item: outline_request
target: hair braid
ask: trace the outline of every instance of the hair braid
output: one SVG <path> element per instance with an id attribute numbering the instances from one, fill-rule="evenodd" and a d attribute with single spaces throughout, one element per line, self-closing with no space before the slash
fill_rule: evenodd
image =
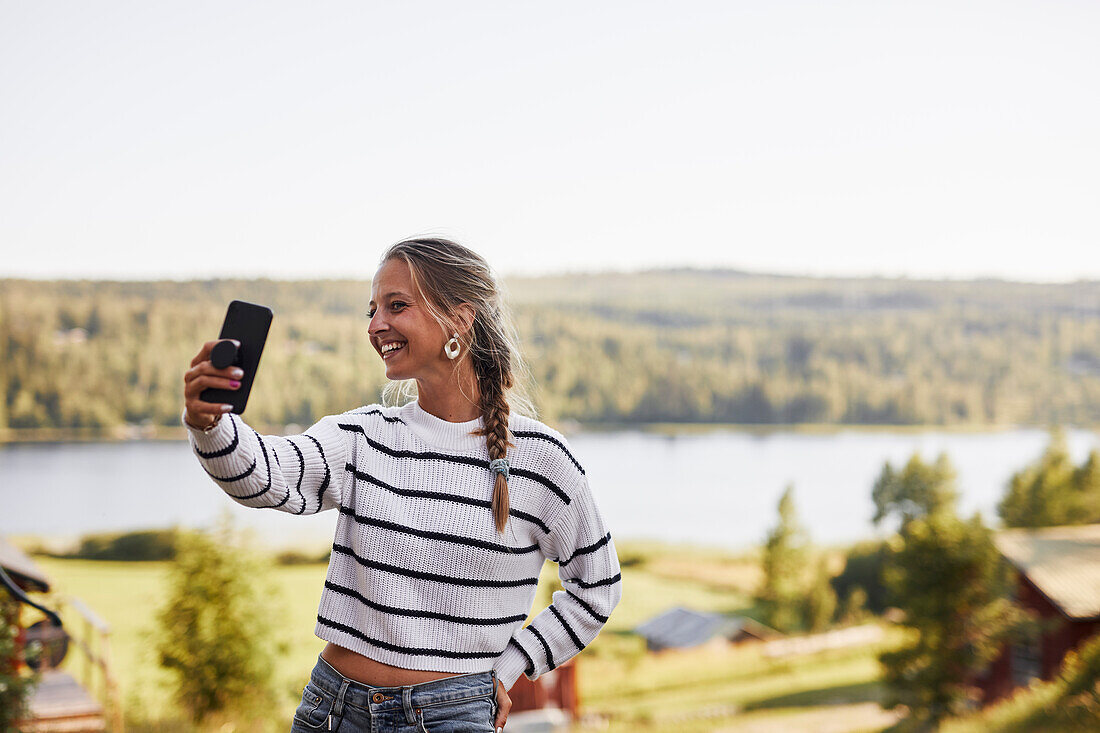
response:
<path id="1" fill-rule="evenodd" d="M 506 343 L 490 343 L 491 337 L 481 324 L 475 323 L 473 345 L 471 356 L 477 378 L 484 427 L 475 434 L 485 435 L 490 460 L 506 458 L 507 450 L 512 443 L 508 423 L 510 408 L 505 393 L 514 385 L 510 362 L 510 353 Z M 497 532 L 503 532 L 507 522 L 510 506 L 507 480 L 502 473 L 496 472 L 492 500 L 492 510 Z"/>

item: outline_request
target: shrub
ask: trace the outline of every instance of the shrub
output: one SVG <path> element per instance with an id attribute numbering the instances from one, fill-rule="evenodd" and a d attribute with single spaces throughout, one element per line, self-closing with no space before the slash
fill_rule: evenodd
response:
<path id="1" fill-rule="evenodd" d="M 214 534 L 196 533 L 179 534 L 177 545 L 177 554 L 170 572 L 168 598 L 157 614 L 158 628 L 155 646 L 160 664 L 174 674 L 175 701 L 199 724 L 212 713 L 274 700 L 271 684 L 273 655 L 270 643 L 272 622 L 270 617 L 272 589 L 259 587 L 261 576 L 259 564 L 244 549 L 226 521 Z"/>
<path id="2" fill-rule="evenodd" d="M 16 636 L 18 632 L 17 620 L 20 606 L 5 590 L 0 590 L 0 733 L 17 733 L 15 722 L 26 715 L 28 702 L 37 680 L 37 675 L 24 669 L 19 669 L 17 662 Z"/>
<path id="3" fill-rule="evenodd" d="M 174 558 L 177 529 L 84 535 L 78 549 L 66 557 L 92 560 L 141 561 L 168 560 Z"/>

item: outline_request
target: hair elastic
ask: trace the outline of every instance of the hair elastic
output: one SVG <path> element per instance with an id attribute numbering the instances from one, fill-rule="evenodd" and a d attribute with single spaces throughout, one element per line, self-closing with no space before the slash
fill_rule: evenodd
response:
<path id="1" fill-rule="evenodd" d="M 509 461 L 505 458 L 498 459 L 495 459 L 490 462 L 489 467 L 491 471 L 501 473 L 506 481 L 509 479 Z"/>

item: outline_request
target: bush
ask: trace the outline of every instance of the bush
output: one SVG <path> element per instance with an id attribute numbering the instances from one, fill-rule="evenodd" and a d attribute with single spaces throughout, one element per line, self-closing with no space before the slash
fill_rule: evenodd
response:
<path id="1" fill-rule="evenodd" d="M 179 534 L 177 555 L 170 571 L 168 598 L 157 614 L 158 628 L 155 646 L 161 666 L 174 673 L 175 699 L 197 724 L 216 712 L 272 704 L 275 698 L 271 684 L 274 655 L 270 644 L 272 624 L 271 615 L 273 589 L 258 587 L 261 579 L 260 565 L 244 550 L 227 521 L 212 536 L 202 533 Z"/>
<path id="2" fill-rule="evenodd" d="M 0 590 L 0 733 L 17 733 L 15 722 L 26 715 L 28 702 L 37 680 L 37 675 L 24 669 L 18 670 L 16 640 L 19 605 L 5 590 Z"/>
<path id="3" fill-rule="evenodd" d="M 176 529 L 84 535 L 78 549 L 65 557 L 81 559 L 128 561 L 151 561 L 172 559 L 175 555 L 175 546 L 178 533 Z"/>
<path id="4" fill-rule="evenodd" d="M 863 604 L 869 612 L 880 616 L 892 603 L 884 580 L 883 572 L 891 555 L 888 545 L 883 542 L 874 541 L 858 543 L 847 552 L 844 570 L 830 581 L 838 598 L 842 599 L 846 609 L 856 602 L 851 595 L 858 590 L 862 590 Z"/>

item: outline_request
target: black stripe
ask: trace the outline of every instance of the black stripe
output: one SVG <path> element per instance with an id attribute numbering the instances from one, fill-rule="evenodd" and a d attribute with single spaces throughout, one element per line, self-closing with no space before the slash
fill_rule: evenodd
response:
<path id="1" fill-rule="evenodd" d="M 362 426 L 354 424 L 341 424 L 337 425 L 345 431 L 360 433 L 371 447 L 394 458 L 409 458 L 445 461 L 488 469 L 489 461 L 463 456 L 433 452 L 421 452 L 393 449 L 370 438 Z M 538 482 L 551 490 L 567 505 L 571 503 L 570 497 L 549 479 L 533 471 L 512 467 L 510 471 L 510 476 L 518 476 Z"/>
<path id="2" fill-rule="evenodd" d="M 498 588 L 530 586 L 537 586 L 539 578 L 535 577 L 517 580 L 497 580 L 471 579 L 417 571 L 363 558 L 357 555 L 352 548 L 333 543 L 333 551 L 349 556 L 364 567 L 413 578 L 470 587 L 485 587 Z"/>
<path id="3" fill-rule="evenodd" d="M 552 670 L 555 669 L 556 665 L 550 648 L 544 637 L 532 623 L 528 625 L 527 629 L 531 631 L 536 638 L 540 641 L 544 649 L 548 664 L 548 670 Z"/>
<path id="4" fill-rule="evenodd" d="M 203 466 L 204 471 L 216 481 L 230 483 L 242 480 L 250 475 L 256 469 L 256 461 L 254 460 L 247 470 L 238 475 L 225 478 L 217 476 L 212 473 Z"/>
<path id="5" fill-rule="evenodd" d="M 339 513 L 352 517 L 357 523 L 403 533 L 423 538 L 449 542 L 507 554 L 523 554 L 540 551 L 540 546 L 536 544 L 523 547 L 514 547 L 463 536 L 426 530 L 422 530 L 388 521 L 357 514 L 350 507 L 340 506 Z"/>
<path id="6" fill-rule="evenodd" d="M 331 628 L 339 630 L 352 635 L 372 645 L 388 650 L 410 655 L 444 657 L 458 659 L 486 659 L 498 657 L 501 652 L 478 653 L 474 652 L 456 652 L 448 650 L 425 648 L 405 647 L 388 643 L 368 637 L 357 629 L 325 618 L 319 613 L 317 617 L 318 622 Z"/>
<path id="7" fill-rule="evenodd" d="M 228 419 L 233 426 L 234 431 L 232 441 L 226 446 L 211 452 L 204 452 L 196 447 L 196 452 L 199 457 L 206 459 L 221 457 L 233 452 L 237 447 L 239 443 L 239 437 L 236 422 L 230 418 Z"/>
<path id="8" fill-rule="evenodd" d="M 323 449 L 319 441 L 311 435 L 307 433 L 305 437 L 309 438 L 315 445 L 325 468 L 325 476 L 318 490 L 317 498 L 318 502 L 317 508 L 314 513 L 318 513 L 321 509 L 322 503 L 322 497 L 330 482 L 331 474 Z"/>
<path id="9" fill-rule="evenodd" d="M 528 677 L 532 677 L 535 675 L 534 664 L 532 657 L 529 654 L 519 643 L 514 637 L 510 637 L 509 643 L 517 647 L 527 661 L 527 667 L 525 671 Z"/>
<path id="10" fill-rule="evenodd" d="M 567 559 L 563 561 L 559 561 L 559 565 L 564 566 L 570 563 L 577 557 L 584 554 L 589 554 L 597 550 L 609 542 L 611 538 L 610 533 L 607 533 L 604 537 L 592 544 L 578 549 Z"/>
<path id="11" fill-rule="evenodd" d="M 581 465 L 562 442 L 550 435 L 535 431 L 512 431 L 513 436 L 519 438 L 531 438 L 545 440 L 558 446 L 565 454 L 582 475 L 585 475 L 585 471 Z"/>
<path id="12" fill-rule="evenodd" d="M 601 623 L 607 623 L 608 617 L 602 615 L 596 612 L 591 606 L 578 596 L 567 589 L 564 591 L 583 608 L 588 613 L 596 620 Z"/>
<path id="13" fill-rule="evenodd" d="M 586 582 L 578 578 L 573 578 L 566 582 L 576 583 L 581 589 L 586 589 L 608 585 L 613 585 L 621 580 L 621 572 L 611 577 L 592 582 Z"/>
<path id="14" fill-rule="evenodd" d="M 578 652 L 584 650 L 584 645 L 572 629 L 558 610 L 552 604 L 547 607 L 561 624 L 577 648 Z"/>
<path id="15" fill-rule="evenodd" d="M 508 617 L 492 618 L 467 617 L 414 609 L 406 609 L 388 606 L 370 600 L 353 589 L 341 586 L 327 580 L 325 580 L 324 587 L 338 593 L 352 597 L 371 608 L 378 611 L 395 615 L 418 618 L 433 618 L 445 621 L 469 625 L 489 626 L 511 624 L 525 621 L 526 615 L 522 614 Z"/>
<path id="16" fill-rule="evenodd" d="M 353 473 L 356 479 L 369 482 L 381 488 L 402 496 L 443 500 L 491 509 L 491 501 L 471 498 L 447 493 L 397 488 L 356 468 L 353 464 L 349 463 L 345 467 L 346 471 Z M 510 509 L 509 514 L 537 525 L 546 534 L 550 533 L 550 528 L 537 517 L 517 509 Z"/>
<path id="17" fill-rule="evenodd" d="M 386 421 L 390 423 L 397 423 L 406 424 L 400 417 L 385 415 L 380 409 L 372 409 L 370 410 L 362 411 L 356 410 L 344 414 L 361 415 L 367 416 L 372 415 L 379 415 Z"/>
<path id="18" fill-rule="evenodd" d="M 301 486 L 304 476 L 304 457 L 301 451 L 293 441 L 288 436 L 287 441 L 293 448 L 300 462 L 300 467 L 299 476 L 297 481 L 296 490 L 303 504 L 297 514 L 301 515 L 304 513 L 306 504 L 304 496 L 301 491 Z"/>
<path id="19" fill-rule="evenodd" d="M 268 477 L 265 487 L 258 493 L 249 497 L 240 497 L 243 498 L 254 498 L 265 493 L 271 488 L 273 479 L 270 467 L 270 463 L 265 443 L 259 433 L 253 430 L 261 448 L 265 461 L 265 465 Z M 290 497 L 290 490 L 288 484 L 286 496 L 278 504 L 269 506 L 269 508 L 278 508 L 287 502 Z"/>

